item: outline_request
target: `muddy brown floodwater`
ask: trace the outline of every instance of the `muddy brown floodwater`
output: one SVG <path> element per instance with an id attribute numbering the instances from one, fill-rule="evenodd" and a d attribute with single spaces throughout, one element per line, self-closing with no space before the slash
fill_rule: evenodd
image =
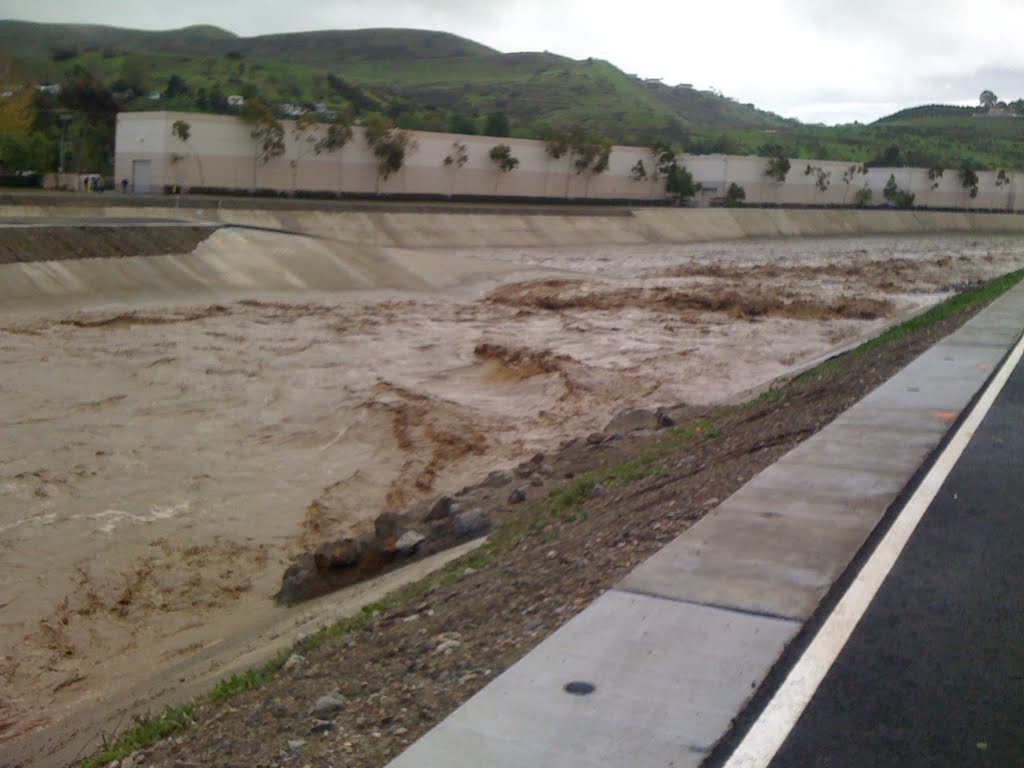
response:
<path id="1" fill-rule="evenodd" d="M 64 718 L 237 632 L 252 616 L 280 611 L 271 601 L 289 557 L 325 536 L 342 537 L 381 513 L 460 486 L 574 435 L 595 431 L 625 406 L 715 402 L 737 395 L 835 347 L 864 338 L 946 296 L 951 287 L 1020 269 L 1024 255 L 1019 238 L 871 238 L 603 248 L 483 249 L 472 255 L 510 265 L 505 276 L 443 292 L 356 292 L 289 294 L 112 305 L 73 311 L 47 308 L 0 314 L 0 561 L 5 583 L 0 602 L 0 743 Z"/>

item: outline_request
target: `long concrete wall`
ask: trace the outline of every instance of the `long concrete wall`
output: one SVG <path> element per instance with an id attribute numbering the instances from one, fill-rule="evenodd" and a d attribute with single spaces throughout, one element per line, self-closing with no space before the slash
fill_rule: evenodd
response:
<path id="1" fill-rule="evenodd" d="M 358 195 L 385 194 L 484 196 L 565 199 L 665 200 L 664 179 L 657 178 L 649 148 L 614 146 L 608 170 L 601 174 L 577 173 L 570 158 L 550 159 L 541 141 L 411 131 L 412 145 L 402 169 L 385 180 L 378 177 L 376 161 L 358 126 L 351 141 L 339 152 L 317 154 L 313 149 L 318 133 L 296 135 L 294 121 L 281 121 L 285 129 L 285 154 L 267 163 L 259 162 L 249 127 L 236 117 L 167 112 L 118 114 L 115 168 L 116 180 L 127 179 L 141 192 L 161 190 L 164 186 L 219 187 L 241 190 L 314 191 Z M 1018 211 L 1024 199 L 1024 172 L 1001 179 L 996 171 L 979 172 L 978 194 L 973 199 L 960 184 L 954 168 L 933 180 L 920 168 L 871 168 L 865 174 L 852 171 L 860 165 L 841 161 L 794 160 L 784 183 L 766 177 L 766 158 L 754 156 L 683 155 L 679 158 L 704 188 L 697 201 L 704 204 L 725 195 L 731 182 L 743 186 L 748 203 L 799 206 L 852 204 L 859 189 L 870 189 L 874 205 L 882 204 L 884 187 L 892 175 L 901 189 L 915 193 L 917 207 Z M 503 174 L 488 157 L 491 148 L 506 143 L 520 163 L 516 169 Z M 187 144 L 172 136 L 171 125 L 179 119 L 190 123 L 192 136 Z M 463 166 L 444 165 L 456 144 L 464 145 L 467 159 Z M 633 169 L 642 164 L 648 177 L 637 180 Z M 818 169 L 825 174 L 824 191 L 818 187 Z"/>
<path id="2" fill-rule="evenodd" d="M 501 247 L 536 248 L 687 243 L 753 238 L 865 235 L 929 234 L 959 232 L 1024 234 L 1024 215 L 895 211 L 744 209 L 647 209 L 627 215 L 566 215 L 401 213 L 180 210 L 183 217 L 224 223 L 301 232 L 308 236 L 233 228 L 223 229 L 189 254 L 122 258 L 49 261 L 0 265 L 0 311 L 45 304 L 68 306 L 123 300 L 153 299 L 196 300 L 203 296 L 250 296 L 273 292 L 396 290 L 430 291 L 499 278 L 506 273 L 524 274 L 514 263 L 487 261 L 488 249 Z M 22 218 L 85 215 L 167 217 L 167 208 L 56 208 L 0 207 L 0 215 Z"/>
<path id="3" fill-rule="evenodd" d="M 171 216 L 187 221 L 203 221 L 308 234 L 341 244 L 402 248 L 472 248 L 530 246 L 583 246 L 593 244 L 653 244 L 721 241 L 753 237 L 803 237 L 886 234 L 922 234 L 947 232 L 1024 233 L 1024 214 L 844 209 L 706 209 L 642 208 L 605 215 L 561 213 L 529 214 L 510 208 L 501 213 L 445 212 L 388 212 L 386 208 L 373 211 L 336 211 L 168 207 L 104 206 L 0 206 L 0 218 L 60 218 L 165 219 Z"/>

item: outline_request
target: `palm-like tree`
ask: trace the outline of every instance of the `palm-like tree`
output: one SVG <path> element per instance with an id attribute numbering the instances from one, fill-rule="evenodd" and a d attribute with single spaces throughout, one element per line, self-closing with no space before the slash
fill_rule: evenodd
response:
<path id="1" fill-rule="evenodd" d="M 998 103 L 998 96 L 990 90 L 985 90 L 980 94 L 979 99 L 981 106 L 987 110 L 990 109 Z"/>
<path id="2" fill-rule="evenodd" d="M 187 147 L 191 150 L 196 163 L 199 177 L 200 186 L 205 186 L 205 183 L 201 161 L 199 155 L 189 142 L 191 137 L 191 128 L 190 124 L 182 120 L 176 120 L 172 126 L 172 135 L 183 143 Z"/>

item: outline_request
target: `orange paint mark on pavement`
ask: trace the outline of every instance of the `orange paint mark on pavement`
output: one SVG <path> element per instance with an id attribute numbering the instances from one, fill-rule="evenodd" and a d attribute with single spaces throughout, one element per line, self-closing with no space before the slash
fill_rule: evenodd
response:
<path id="1" fill-rule="evenodd" d="M 945 420 L 952 420 L 956 418 L 958 414 L 956 412 L 950 411 L 934 410 L 930 412 L 934 417 Z"/>

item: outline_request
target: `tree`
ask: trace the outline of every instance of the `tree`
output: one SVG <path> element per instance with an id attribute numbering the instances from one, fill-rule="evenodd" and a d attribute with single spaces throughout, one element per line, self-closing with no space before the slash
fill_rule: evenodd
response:
<path id="1" fill-rule="evenodd" d="M 850 186 L 858 175 L 867 175 L 867 170 L 864 165 L 856 164 L 852 164 L 842 173 L 842 179 L 845 186 L 844 191 L 843 204 L 846 205 Z"/>
<path id="2" fill-rule="evenodd" d="M 543 131 L 543 139 L 545 142 L 545 151 L 549 158 L 557 160 L 564 156 L 569 150 L 569 139 L 566 133 L 557 129 L 545 128 Z"/>
<path id="3" fill-rule="evenodd" d="M 87 69 L 76 65 L 66 75 L 59 98 L 59 106 L 71 113 L 73 118 L 68 125 L 67 135 L 73 166 L 76 170 L 97 170 L 108 173 L 112 171 L 116 117 L 119 107 L 109 90 Z M 58 114 L 50 111 L 51 116 Z"/>
<path id="4" fill-rule="evenodd" d="M 958 179 L 962 188 L 968 193 L 970 199 L 976 199 L 979 189 L 979 177 L 971 164 L 965 161 L 958 170 Z M 969 201 L 966 206 L 969 207 Z"/>
<path id="5" fill-rule="evenodd" d="M 52 168 L 52 159 L 56 155 L 53 144 L 42 132 L 26 131 L 0 132 L 0 167 L 7 171 L 31 171 L 42 173 Z"/>
<path id="6" fill-rule="evenodd" d="M 499 172 L 497 178 L 495 188 L 495 193 L 497 193 L 501 178 L 504 173 L 510 172 L 519 166 L 519 159 L 511 155 L 511 147 L 506 144 L 498 144 L 490 150 L 489 155 L 491 161 L 497 168 Z"/>
<path id="7" fill-rule="evenodd" d="M 783 154 L 781 149 L 777 149 L 773 154 L 769 155 L 765 168 L 764 174 L 775 181 L 780 184 L 785 181 L 791 168 L 791 161 Z"/>
<path id="8" fill-rule="evenodd" d="M 807 164 L 805 172 L 805 176 L 814 176 L 814 181 L 815 189 L 822 193 L 826 193 L 830 185 L 831 172 L 827 172 L 819 166 L 814 166 Z"/>
<path id="9" fill-rule="evenodd" d="M 643 181 L 647 180 L 648 176 L 646 168 L 644 164 L 643 159 L 639 159 L 632 167 L 630 173 L 631 178 L 635 181 Z"/>
<path id="10" fill-rule="evenodd" d="M 377 160 L 377 193 L 379 194 L 381 181 L 386 181 L 392 174 L 397 172 L 402 168 L 406 155 L 414 149 L 415 145 L 407 131 L 396 127 L 391 119 L 381 115 L 373 115 L 367 123 L 365 137 L 367 143 Z"/>
<path id="11" fill-rule="evenodd" d="M 676 164 L 677 149 L 670 144 L 665 142 L 656 142 L 651 148 L 651 152 L 654 171 L 653 179 L 656 181 L 661 177 L 667 175 Z"/>
<path id="12" fill-rule="evenodd" d="M 603 173 L 609 168 L 612 149 L 611 139 L 591 133 L 585 133 L 581 130 L 572 130 L 570 134 L 570 151 L 573 158 L 573 166 L 576 170 L 577 175 L 586 173 L 584 197 L 589 195 L 589 183 L 593 176 Z"/>
<path id="13" fill-rule="evenodd" d="M 887 182 L 883 191 L 883 198 L 896 207 L 902 209 L 907 209 L 913 207 L 915 195 L 898 187 L 894 174 L 891 174 Z"/>
<path id="14" fill-rule="evenodd" d="M 940 185 L 940 180 L 944 175 L 944 167 L 940 165 L 933 165 L 928 168 L 927 177 L 929 183 L 928 188 L 928 194 L 926 195 L 925 208 L 931 203 L 931 193 L 938 189 Z"/>
<path id="15" fill-rule="evenodd" d="M 998 96 L 990 90 L 985 90 L 980 93 L 979 100 L 980 104 L 986 111 L 990 109 L 998 103 Z"/>
<path id="16" fill-rule="evenodd" d="M 176 74 L 172 74 L 168 80 L 164 93 L 165 98 L 171 99 L 181 95 L 187 95 L 190 90 L 185 80 Z"/>
<path id="17" fill-rule="evenodd" d="M 251 128 L 250 135 L 254 142 L 253 187 L 257 187 L 258 168 L 260 164 L 265 165 L 275 158 L 283 155 L 285 151 L 284 136 L 284 129 L 269 106 L 261 100 L 257 98 L 246 102 L 240 112 L 241 119 Z"/>
<path id="18" fill-rule="evenodd" d="M 297 118 L 292 128 L 292 136 L 296 146 L 294 159 L 290 163 L 292 171 L 292 193 L 296 191 L 298 175 L 302 158 L 311 153 L 315 153 L 319 140 L 317 134 L 319 125 L 316 113 L 312 112 L 305 112 Z"/>
<path id="19" fill-rule="evenodd" d="M 1008 187 L 1007 198 L 1007 210 L 1012 212 L 1014 200 L 1014 188 L 1013 184 L 1014 178 L 1013 174 L 1008 174 L 1004 169 L 1000 169 L 997 174 L 995 184 L 997 188 Z"/>
<path id="20" fill-rule="evenodd" d="M 125 56 L 122 62 L 121 69 L 121 80 L 126 88 L 131 90 L 137 95 L 145 94 L 148 84 L 148 68 L 145 62 L 141 56 L 132 54 Z"/>
<path id="21" fill-rule="evenodd" d="M 545 152 L 550 159 L 558 160 L 567 155 L 571 155 L 571 149 L 572 139 L 567 131 L 548 127 L 542 128 L 542 135 L 545 142 Z M 569 164 L 569 171 L 567 171 L 566 180 L 565 197 L 569 198 L 569 191 L 571 164 Z"/>
<path id="22" fill-rule="evenodd" d="M 678 154 L 676 148 L 668 142 L 657 141 L 650 149 L 653 168 L 652 179 L 656 181 L 665 178 L 665 192 L 677 205 L 696 194 L 701 189 L 700 185 L 694 183 L 692 175 L 685 167 L 680 165 L 677 158 Z"/>
<path id="23" fill-rule="evenodd" d="M 495 137 L 506 137 L 510 135 L 510 125 L 508 117 L 504 112 L 498 111 L 490 113 L 486 116 L 483 130 L 483 135 Z"/>
<path id="24" fill-rule="evenodd" d="M 332 121 L 328 124 L 326 132 L 317 142 L 313 151 L 318 155 L 325 152 L 329 154 L 337 153 L 338 175 L 338 192 L 342 192 L 342 173 L 341 152 L 344 147 L 352 138 L 351 122 L 348 114 L 341 112 L 336 112 Z"/>
<path id="25" fill-rule="evenodd" d="M 871 204 L 873 196 L 873 191 L 867 186 L 862 187 L 864 188 L 859 189 L 855 195 L 854 204 L 859 208 L 863 208 L 867 207 Z"/>
<path id="26" fill-rule="evenodd" d="M 443 162 L 444 166 L 452 169 L 449 197 L 452 198 L 454 194 L 456 175 L 459 170 L 469 161 L 468 152 L 466 144 L 458 142 L 453 142 L 450 153 L 446 156 Z"/>
<path id="27" fill-rule="evenodd" d="M 468 115 L 460 113 L 453 113 L 448 120 L 448 133 L 467 135 L 475 135 L 477 131 L 476 121 Z"/>
<path id="28" fill-rule="evenodd" d="M 700 184 L 695 184 L 692 175 L 684 166 L 676 164 L 672 167 L 667 176 L 666 183 L 666 192 L 672 196 L 676 204 L 679 205 L 696 194 L 700 188 Z"/>
<path id="29" fill-rule="evenodd" d="M 205 181 L 201 161 L 199 155 L 195 150 L 190 143 L 191 133 L 191 128 L 190 124 L 183 120 L 178 120 L 173 123 L 171 131 L 172 135 L 179 140 L 191 151 L 196 163 L 200 186 L 205 186 Z"/>
<path id="30" fill-rule="evenodd" d="M 0 133 L 15 132 L 28 132 L 36 122 L 39 115 L 37 109 L 33 92 L 29 89 L 22 89 L 6 99 L 0 99 Z"/>
<path id="31" fill-rule="evenodd" d="M 741 207 L 746 198 L 745 188 L 732 181 L 729 186 L 727 191 L 725 203 L 725 207 Z"/>
<path id="32" fill-rule="evenodd" d="M 766 177 L 776 180 L 776 201 L 777 203 L 779 191 L 787 176 L 791 168 L 790 161 L 780 146 L 776 145 L 769 145 L 767 153 L 768 157 L 764 172 Z"/>

